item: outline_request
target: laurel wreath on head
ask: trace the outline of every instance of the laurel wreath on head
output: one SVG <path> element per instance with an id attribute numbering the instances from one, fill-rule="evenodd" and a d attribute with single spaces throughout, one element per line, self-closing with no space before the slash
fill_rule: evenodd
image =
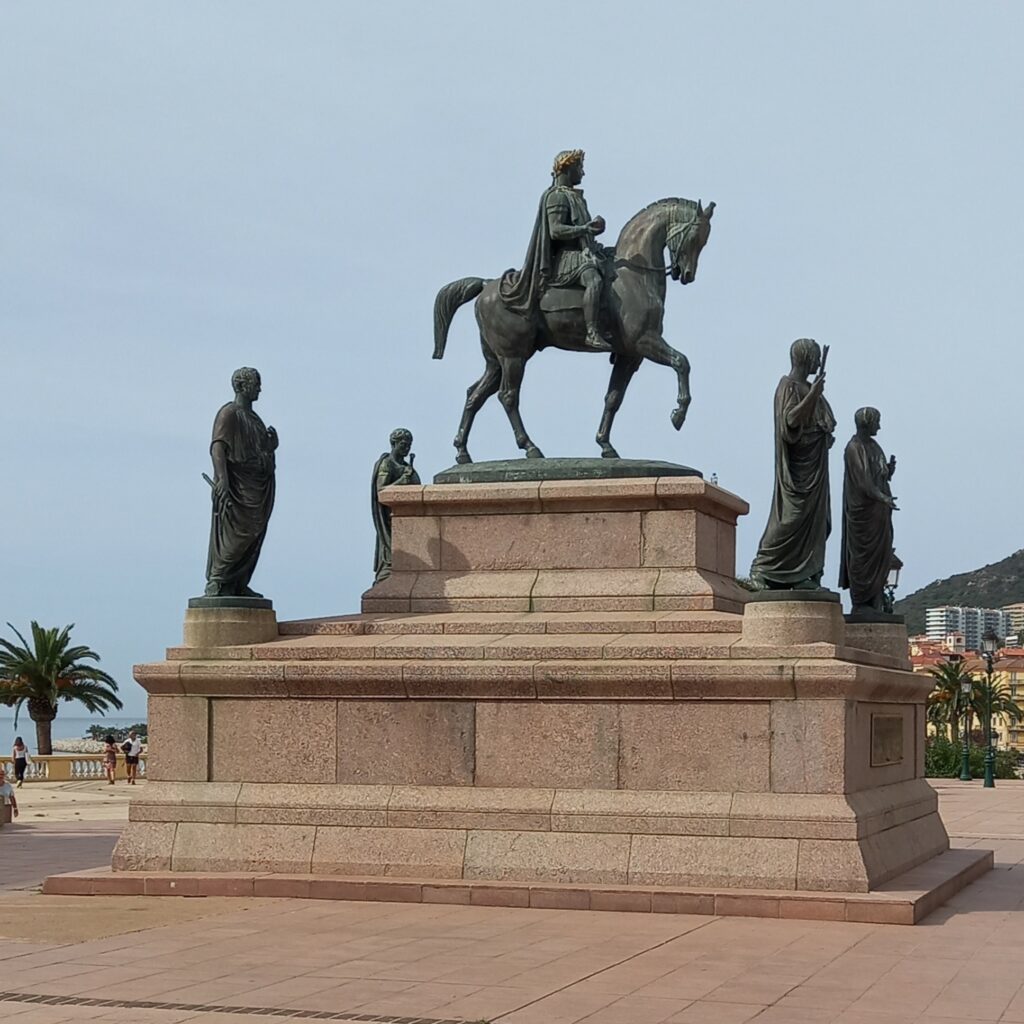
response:
<path id="1" fill-rule="evenodd" d="M 553 166 L 553 175 L 557 175 L 563 172 L 567 168 L 584 160 L 584 151 L 580 149 L 561 151 L 555 158 Z"/>

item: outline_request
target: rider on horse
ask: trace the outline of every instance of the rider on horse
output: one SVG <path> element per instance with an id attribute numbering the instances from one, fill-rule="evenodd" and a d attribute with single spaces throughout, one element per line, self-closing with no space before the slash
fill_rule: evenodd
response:
<path id="1" fill-rule="evenodd" d="M 527 318 L 536 316 L 543 293 L 549 288 L 583 286 L 582 304 L 586 330 L 586 346 L 601 351 L 610 351 L 611 347 L 602 337 L 598 325 L 603 284 L 603 265 L 610 255 L 594 238 L 606 229 L 603 217 L 591 218 L 582 190 L 577 188 L 584 175 L 582 149 L 562 151 L 555 159 L 552 172 L 553 184 L 542 195 L 529 248 L 521 271 L 508 270 L 501 279 L 499 293 L 507 308 Z"/>

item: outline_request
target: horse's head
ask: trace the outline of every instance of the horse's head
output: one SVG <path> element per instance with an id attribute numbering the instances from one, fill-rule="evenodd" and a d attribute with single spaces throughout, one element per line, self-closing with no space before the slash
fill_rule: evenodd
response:
<path id="1" fill-rule="evenodd" d="M 672 223 L 666 235 L 666 243 L 669 250 L 669 271 L 673 279 L 685 284 L 691 283 L 695 278 L 700 254 L 708 240 L 710 232 L 710 221 L 716 204 L 712 201 L 705 210 L 699 200 L 694 211 L 691 205 L 687 204 L 689 216 L 684 213 L 681 202 L 678 215 L 680 219 Z"/>

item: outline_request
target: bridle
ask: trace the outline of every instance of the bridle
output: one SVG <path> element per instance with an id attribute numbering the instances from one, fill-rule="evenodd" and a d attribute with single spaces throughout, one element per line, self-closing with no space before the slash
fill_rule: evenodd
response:
<path id="1" fill-rule="evenodd" d="M 678 258 L 678 250 L 676 242 L 687 230 L 697 224 L 699 218 L 696 213 L 689 219 L 684 221 L 678 219 L 678 213 L 683 204 L 677 203 L 670 208 L 668 224 L 665 240 L 665 245 L 669 249 L 670 257 L 669 266 L 651 266 L 623 258 L 615 261 L 616 265 L 621 265 L 644 272 L 655 273 L 670 276 Z"/>

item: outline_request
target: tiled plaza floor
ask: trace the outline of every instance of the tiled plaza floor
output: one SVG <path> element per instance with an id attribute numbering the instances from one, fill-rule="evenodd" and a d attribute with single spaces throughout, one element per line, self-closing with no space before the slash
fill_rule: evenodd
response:
<path id="1" fill-rule="evenodd" d="M 47 876 L 56 872 L 83 870 L 108 862 L 123 825 L 121 821 L 87 821 L 83 822 L 30 822 L 7 825 L 0 831 L 0 892 L 36 886 Z"/>
<path id="2" fill-rule="evenodd" d="M 78 1020 L 150 1024 L 253 1024 L 256 1016 L 362 1020 L 486 1020 L 512 1024 L 740 1024 L 749 1020 L 764 1024 L 910 1024 L 914 1022 L 1024 1022 L 1024 783 L 1001 783 L 994 792 L 945 782 L 940 788 L 943 814 L 956 845 L 992 846 L 998 867 L 917 927 L 474 907 L 275 900 L 207 900 L 16 896 L 0 897 L 0 921 L 6 900 L 22 900 L 19 911 L 27 921 L 38 907 L 63 908 L 68 920 L 86 913 L 105 937 L 63 942 L 59 928 L 44 941 L 0 943 L 0 1013 L 20 1024 L 53 1024 Z M 131 917 L 140 906 L 180 908 L 190 919 L 158 924 Z M 30 1002 L 35 993 L 65 1002 Z"/>

